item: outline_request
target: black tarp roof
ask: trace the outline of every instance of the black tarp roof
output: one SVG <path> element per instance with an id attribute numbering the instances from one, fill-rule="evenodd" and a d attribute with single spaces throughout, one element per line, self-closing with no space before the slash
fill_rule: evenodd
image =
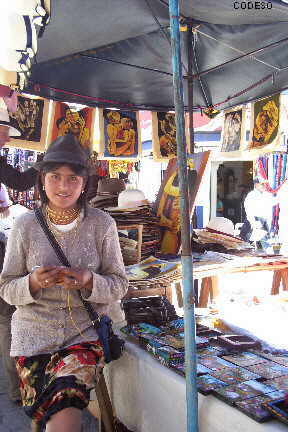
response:
<path id="1" fill-rule="evenodd" d="M 94 106 L 121 106 L 131 108 L 168 110 L 173 108 L 173 92 L 169 35 L 169 17 L 168 0 L 51 0 L 51 20 L 39 42 L 37 62 L 34 66 L 28 90 L 53 99 L 73 101 Z M 194 107 L 204 107 L 211 104 L 221 109 L 250 101 L 288 88 L 288 4 L 280 0 L 252 2 L 225 0 L 180 0 L 181 17 L 193 19 L 194 37 L 194 75 L 205 71 L 248 53 L 273 45 L 256 54 L 240 59 L 209 72 L 194 80 Z M 183 75 L 187 75 L 186 32 L 182 32 L 182 45 Z M 184 79 L 185 102 L 187 102 L 186 80 Z M 266 8 L 255 9 L 257 4 Z"/>

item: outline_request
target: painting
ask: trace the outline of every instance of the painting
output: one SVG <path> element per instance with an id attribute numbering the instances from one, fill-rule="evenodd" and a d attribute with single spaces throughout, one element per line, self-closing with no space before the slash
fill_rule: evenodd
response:
<path id="1" fill-rule="evenodd" d="M 133 281 L 149 279 L 161 276 L 174 271 L 178 268 L 180 263 L 170 262 L 163 260 L 150 256 L 150 257 L 142 261 L 138 264 L 131 265 L 126 267 L 126 274 L 129 280 L 133 280 Z"/>
<path id="2" fill-rule="evenodd" d="M 176 126 L 175 117 L 175 113 L 169 112 L 152 112 L 152 138 L 153 156 L 154 160 L 160 161 L 164 160 L 168 160 L 177 156 Z M 186 142 L 189 143 L 188 122 L 188 115 L 185 115 L 185 128 Z"/>
<path id="3" fill-rule="evenodd" d="M 276 149 L 279 144 L 280 136 L 279 130 L 280 116 L 280 94 L 277 94 L 258 101 L 251 105 L 251 137 L 249 141 L 249 149 L 254 149 L 261 148 L 265 146 L 268 146 Z"/>
<path id="4" fill-rule="evenodd" d="M 9 116 L 11 125 L 20 131 L 21 135 L 16 137 L 11 137 L 11 141 L 9 142 L 9 146 L 14 147 L 37 151 L 45 151 L 45 147 L 47 134 L 47 129 L 49 105 L 49 101 L 38 97 L 30 97 L 22 95 L 18 95 L 18 106 L 16 112 L 9 112 Z"/>
<path id="5" fill-rule="evenodd" d="M 170 160 L 167 168 L 154 205 L 154 209 L 160 219 L 160 224 L 163 228 L 163 234 L 161 244 L 161 252 L 165 254 L 177 254 L 179 250 L 181 241 L 180 230 L 179 186 L 178 171 L 178 162 L 176 157 Z M 189 196 L 189 207 L 190 215 L 192 216 L 194 209 L 196 198 L 199 192 L 210 155 L 210 151 L 189 155 L 187 160 L 188 170 L 187 169 Z"/>
<path id="6" fill-rule="evenodd" d="M 245 132 L 245 108 L 238 108 L 230 110 L 224 112 L 224 124 L 222 130 L 222 145 L 221 152 L 228 152 L 240 150 L 241 148 Z"/>
<path id="7" fill-rule="evenodd" d="M 52 117 L 49 137 L 48 140 L 48 145 L 59 136 L 63 136 L 68 133 L 72 133 L 79 141 L 84 148 L 91 148 L 91 147 L 95 125 L 95 108 L 88 107 L 84 107 L 80 109 L 77 109 L 64 102 L 54 102 L 52 110 Z"/>
<path id="8" fill-rule="evenodd" d="M 139 121 L 139 114 L 134 111 L 126 111 L 118 110 L 104 109 L 99 111 L 100 119 L 99 117 L 100 135 L 100 153 L 102 159 L 130 159 L 134 160 L 140 157 L 141 151 L 141 143 Z"/>

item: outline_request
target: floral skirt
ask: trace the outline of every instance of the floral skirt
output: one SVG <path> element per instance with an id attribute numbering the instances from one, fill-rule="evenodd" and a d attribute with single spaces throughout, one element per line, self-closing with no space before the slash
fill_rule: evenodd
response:
<path id="1" fill-rule="evenodd" d="M 25 357 L 21 356 L 16 358 L 16 366 L 20 381 L 20 389 L 24 411 L 30 417 L 37 423 L 41 424 L 45 424 L 51 416 L 65 408 L 71 407 L 75 407 L 82 410 L 87 407 L 89 402 L 90 390 L 95 387 L 97 379 L 97 375 L 104 366 L 104 357 L 103 350 L 99 342 L 86 342 L 74 345 L 52 354 L 46 354 L 29 357 Z"/>

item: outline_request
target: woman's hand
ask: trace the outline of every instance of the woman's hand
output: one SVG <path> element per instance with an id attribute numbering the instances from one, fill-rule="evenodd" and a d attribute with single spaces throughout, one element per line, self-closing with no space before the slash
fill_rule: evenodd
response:
<path id="1" fill-rule="evenodd" d="M 60 270 L 61 276 L 61 284 L 65 289 L 70 290 L 78 290 L 82 288 L 85 288 L 91 291 L 93 286 L 92 275 L 91 271 L 90 271 L 86 269 L 80 269 L 66 268 Z"/>
<path id="2" fill-rule="evenodd" d="M 59 272 L 59 268 L 58 268 L 54 266 L 40 266 L 31 273 L 29 277 L 29 285 L 31 294 L 34 295 L 39 291 L 42 289 L 46 288 L 50 288 L 56 285 Z"/>

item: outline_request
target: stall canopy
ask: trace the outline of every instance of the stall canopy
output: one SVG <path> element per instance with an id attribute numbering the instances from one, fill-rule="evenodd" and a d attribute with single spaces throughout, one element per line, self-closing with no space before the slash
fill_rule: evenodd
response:
<path id="1" fill-rule="evenodd" d="M 143 109 L 166 110 L 173 109 L 173 91 L 171 65 L 168 0 L 80 0 L 51 0 L 51 20 L 39 42 L 37 62 L 32 69 L 28 91 L 53 99 L 71 101 L 94 106 L 113 106 Z M 214 105 L 218 110 L 244 103 L 288 88 L 288 4 L 279 0 L 256 2 L 224 0 L 181 0 L 180 6 L 183 23 L 193 22 L 193 39 L 194 107 L 199 108 Z M 186 38 L 187 32 L 182 31 L 182 48 L 185 100 L 187 105 L 187 61 Z"/>

